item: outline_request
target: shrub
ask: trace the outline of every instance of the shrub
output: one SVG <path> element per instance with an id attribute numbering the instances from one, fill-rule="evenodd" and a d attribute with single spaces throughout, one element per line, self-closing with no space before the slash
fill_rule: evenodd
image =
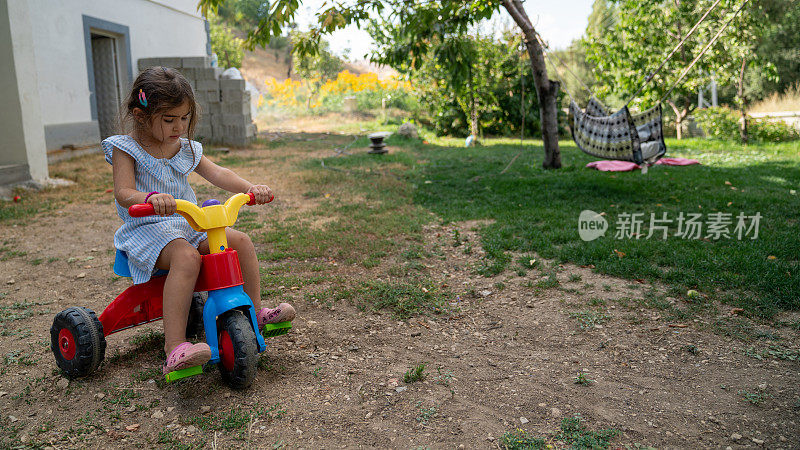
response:
<path id="1" fill-rule="evenodd" d="M 717 107 L 697 110 L 693 115 L 707 137 L 726 140 L 735 140 L 740 138 L 740 114 L 726 107 Z M 781 142 L 800 138 L 800 133 L 793 127 L 783 122 L 764 119 L 748 118 L 748 138 L 755 141 L 768 142 Z"/>
<path id="2" fill-rule="evenodd" d="M 703 131 L 706 137 L 728 140 L 739 138 L 739 119 L 734 111 L 723 107 L 716 107 L 696 110 L 693 115 L 698 124 Z"/>

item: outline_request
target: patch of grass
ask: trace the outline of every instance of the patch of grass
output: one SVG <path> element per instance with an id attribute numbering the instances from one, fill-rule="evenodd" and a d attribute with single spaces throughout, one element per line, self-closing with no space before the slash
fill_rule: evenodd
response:
<path id="1" fill-rule="evenodd" d="M 175 435 L 173 430 L 169 429 L 166 429 L 158 433 L 157 442 L 163 448 L 169 450 L 190 450 L 203 448 L 207 445 L 205 442 L 189 443 L 182 442 L 182 439 Z"/>
<path id="2" fill-rule="evenodd" d="M 247 232 L 262 228 L 264 225 L 264 223 L 258 220 L 258 214 L 256 211 L 241 209 L 238 215 L 237 221 L 235 226 L 239 230 L 243 232 Z"/>
<path id="3" fill-rule="evenodd" d="M 619 435 L 621 431 L 614 429 L 603 429 L 596 431 L 589 430 L 584 423 L 581 415 L 576 415 L 572 417 L 562 419 L 561 426 L 561 431 L 557 436 L 558 439 L 570 445 L 572 449 L 604 449 L 609 448 L 611 439 Z"/>
<path id="4" fill-rule="evenodd" d="M 431 256 L 427 251 L 425 251 L 423 247 L 419 245 L 413 245 L 401 253 L 404 259 L 410 260 L 421 259 Z"/>
<path id="5" fill-rule="evenodd" d="M 0 201 L 0 223 L 15 222 L 34 216 L 38 214 L 52 209 L 52 205 L 50 201 L 44 199 L 39 195 L 33 193 L 26 195 L 22 202 L 18 202 Z"/>
<path id="6" fill-rule="evenodd" d="M 536 282 L 536 287 L 544 289 L 557 288 L 560 284 L 555 271 L 550 271 L 548 274 L 546 279 L 543 279 Z"/>
<path id="7" fill-rule="evenodd" d="M 608 322 L 611 318 L 604 312 L 585 310 L 587 311 L 571 312 L 570 316 L 578 321 L 580 328 L 585 330 L 594 328 L 596 326 Z"/>
<path id="8" fill-rule="evenodd" d="M 25 366 L 30 366 L 36 364 L 38 361 L 38 359 L 24 353 L 20 350 L 16 350 L 8 353 L 3 356 L 3 361 L 5 365 L 9 365 L 14 364 Z"/>
<path id="9" fill-rule="evenodd" d="M 0 323 L 27 319 L 31 317 L 36 313 L 40 315 L 50 312 L 48 310 L 34 309 L 34 307 L 39 306 L 48 305 L 53 302 L 44 302 L 26 301 L 16 302 L 10 305 L 0 305 Z"/>
<path id="10" fill-rule="evenodd" d="M 659 167 L 643 177 L 633 173 L 612 174 L 587 170 L 583 167 L 591 158 L 579 151 L 572 142 L 561 142 L 563 168 L 550 171 L 541 169 L 541 150 L 531 152 L 504 174 L 499 174 L 518 150 L 518 145 L 507 139 L 491 140 L 479 148 L 453 150 L 456 140 L 440 139 L 438 145 L 424 146 L 424 156 L 430 163 L 418 166 L 411 179 L 418 188 L 414 195 L 417 203 L 430 209 L 445 222 L 493 219 L 493 223 L 479 229 L 481 243 L 485 244 L 489 260 L 516 252 L 535 252 L 544 258 L 567 261 L 580 265 L 593 265 L 596 271 L 633 280 L 641 279 L 709 294 L 702 302 L 724 301 L 767 319 L 779 311 L 800 309 L 800 275 L 796 267 L 800 244 L 796 238 L 796 220 L 791 209 L 780 206 L 798 203 L 788 187 L 800 184 L 800 142 L 743 146 L 735 143 L 693 139 L 667 141 L 672 155 L 701 159 L 703 165 L 683 168 Z M 585 209 L 606 213 L 610 233 L 591 242 L 582 242 L 577 233 L 576 217 Z M 686 239 L 676 236 L 679 214 L 701 212 L 703 225 L 701 239 Z M 643 216 L 642 238 L 617 239 L 615 231 L 623 215 L 636 213 Z M 731 214 L 730 238 L 710 238 L 706 225 L 712 213 Z M 761 214 L 758 239 L 751 239 L 753 233 L 739 240 L 734 232 L 739 212 L 748 217 Z M 648 238 L 650 213 L 670 218 L 668 239 Z M 504 265 L 500 259 L 484 263 L 487 268 Z"/>
<path id="11" fill-rule="evenodd" d="M 147 331 L 136 335 L 132 337 L 130 342 L 137 347 L 137 351 L 142 352 L 151 351 L 157 349 L 163 350 L 165 342 L 164 333 L 152 330 Z"/>
<path id="12" fill-rule="evenodd" d="M 546 448 L 546 439 L 533 435 L 522 429 L 517 429 L 513 431 L 506 431 L 500 438 L 499 444 L 501 448 L 509 450 L 527 450 L 542 449 Z"/>
<path id="13" fill-rule="evenodd" d="M 745 390 L 741 390 L 737 392 L 742 396 L 744 400 L 754 405 L 759 405 L 771 397 L 768 393 L 762 392 L 751 393 Z"/>
<path id="14" fill-rule="evenodd" d="M 247 430 L 248 425 L 255 420 L 259 420 L 263 422 L 269 422 L 282 418 L 286 411 L 280 407 L 280 403 L 269 407 L 233 408 L 217 413 L 212 413 L 201 416 L 196 416 L 189 419 L 189 423 L 204 431 L 220 431 L 229 432 L 238 431 L 240 439 L 244 437 L 243 433 Z"/>
<path id="15" fill-rule="evenodd" d="M 588 304 L 591 306 L 602 306 L 606 305 L 606 301 L 604 299 L 595 297 L 589 300 Z"/>
<path id="16" fill-rule="evenodd" d="M 582 281 L 582 275 L 578 274 L 571 274 L 568 279 L 569 282 L 578 282 Z"/>
<path id="17" fill-rule="evenodd" d="M 712 322 L 711 325 L 712 330 L 717 333 L 722 335 L 735 338 L 744 341 L 749 341 L 755 339 L 757 332 L 753 324 L 749 321 L 739 317 L 719 317 Z"/>
<path id="18" fill-rule="evenodd" d="M 363 283 L 358 287 L 346 293 L 340 294 L 352 299 L 360 310 L 380 310 L 387 309 L 398 319 L 405 320 L 413 316 L 444 313 L 448 311 L 448 303 L 454 296 L 451 292 L 435 285 L 430 282 L 416 281 L 408 282 L 382 281 L 371 281 Z"/>
<path id="19" fill-rule="evenodd" d="M 410 369 L 404 374 L 403 379 L 405 383 L 410 384 L 419 381 L 423 381 L 426 377 L 424 372 L 426 367 L 425 363 L 421 363 L 416 366 Z"/>
<path id="20" fill-rule="evenodd" d="M 103 400 L 110 405 L 129 407 L 131 406 L 133 400 L 141 397 L 141 394 L 132 389 L 126 388 L 121 389 L 106 389 L 106 394 Z"/>
<path id="21" fill-rule="evenodd" d="M 224 167 L 240 167 L 245 166 L 252 162 L 259 160 L 263 157 L 259 156 L 246 156 L 239 154 L 235 152 L 230 152 L 225 154 L 218 160 L 218 164 Z"/>
<path id="22" fill-rule="evenodd" d="M 780 345 L 772 344 L 765 348 L 758 348 L 751 346 L 745 352 L 746 355 L 761 360 L 771 358 L 794 361 L 800 360 L 800 351 Z"/>

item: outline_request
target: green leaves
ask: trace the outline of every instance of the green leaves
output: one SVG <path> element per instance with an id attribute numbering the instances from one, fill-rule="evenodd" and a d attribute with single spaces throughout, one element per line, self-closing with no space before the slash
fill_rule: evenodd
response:
<path id="1" fill-rule="evenodd" d="M 605 13 L 598 6 L 596 15 L 607 19 L 595 19 L 583 41 L 589 61 L 596 65 L 595 74 L 601 86 L 600 93 L 613 99 L 610 103 L 624 103 L 637 89 L 650 71 L 654 71 L 662 61 L 712 5 L 713 1 L 676 2 L 669 0 L 615 0 Z M 758 2 L 754 2 L 746 7 L 676 88 L 672 96 L 693 109 L 691 102 L 699 87 L 709 83 L 713 74 L 719 84 L 735 82 L 743 56 L 753 57 L 753 48 L 762 32 L 765 19 L 750 8 L 758 8 Z M 665 65 L 659 76 L 652 80 L 637 99 L 643 108 L 651 106 L 667 92 L 683 70 L 741 5 L 743 0 L 722 0 L 686 42 Z M 753 62 L 759 67 L 766 67 L 766 60 Z"/>

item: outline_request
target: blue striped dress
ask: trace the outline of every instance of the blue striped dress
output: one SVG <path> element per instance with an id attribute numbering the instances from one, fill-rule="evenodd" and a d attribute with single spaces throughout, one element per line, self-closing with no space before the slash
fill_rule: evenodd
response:
<path id="1" fill-rule="evenodd" d="M 154 216 L 134 218 L 115 200 L 117 212 L 124 223 L 115 233 L 114 242 L 116 248 L 126 253 L 134 284 L 146 283 L 153 274 L 156 261 L 162 249 L 174 239 L 183 238 L 196 247 L 207 237 L 206 233 L 196 232 L 179 213 L 168 217 Z M 197 203 L 195 193 L 188 183 L 187 175 L 195 169 L 203 154 L 202 144 L 181 138 L 181 148 L 173 158 L 158 159 L 149 154 L 129 135 L 117 135 L 103 139 L 102 146 L 106 161 L 111 165 L 113 149 L 116 148 L 132 156 L 135 161 L 135 186 L 138 191 L 147 193 L 153 191 L 172 194 L 176 199 L 181 199 Z"/>

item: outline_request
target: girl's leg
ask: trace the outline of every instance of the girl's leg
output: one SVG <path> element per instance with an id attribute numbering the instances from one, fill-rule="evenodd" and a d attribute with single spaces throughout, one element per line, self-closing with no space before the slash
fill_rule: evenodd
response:
<path id="1" fill-rule="evenodd" d="M 168 356 L 175 347 L 186 341 L 186 325 L 193 292 L 201 264 L 201 258 L 197 249 L 192 246 L 184 239 L 175 239 L 166 245 L 162 250 L 156 263 L 156 267 L 163 270 L 169 270 L 164 287 L 163 298 L 163 317 L 165 337 L 165 351 Z"/>
<path id="2" fill-rule="evenodd" d="M 253 303 L 256 312 L 260 311 L 261 307 L 261 295 L 259 265 L 254 245 L 247 234 L 230 228 L 226 228 L 226 235 L 229 247 L 237 251 L 244 282 L 243 288 L 245 292 L 250 298 Z M 200 254 L 209 254 L 208 241 L 204 240 L 199 247 Z"/>

